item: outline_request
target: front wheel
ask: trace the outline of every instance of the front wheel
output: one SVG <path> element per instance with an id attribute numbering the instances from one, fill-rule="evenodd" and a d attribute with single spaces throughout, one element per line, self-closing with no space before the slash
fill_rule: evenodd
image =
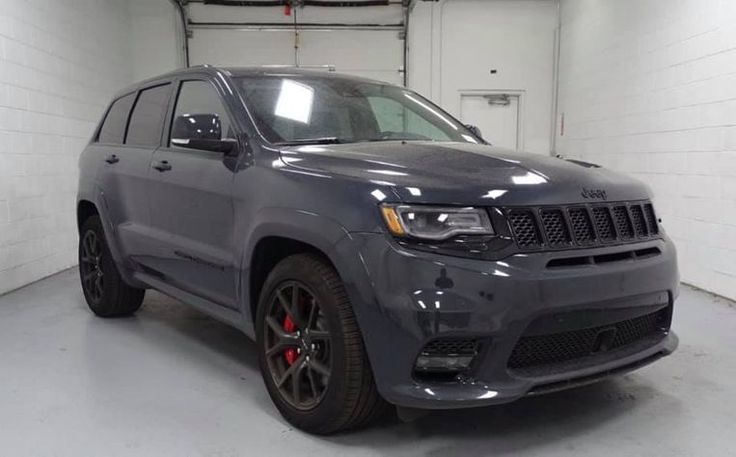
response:
<path id="1" fill-rule="evenodd" d="M 328 262 L 315 254 L 299 254 L 284 259 L 269 274 L 259 301 L 257 316 L 257 338 L 260 368 L 269 394 L 282 415 L 293 425 L 311 433 L 328 434 L 365 424 L 384 411 L 387 405 L 377 392 L 370 366 L 350 302 L 338 274 Z"/>
<path id="2" fill-rule="evenodd" d="M 103 227 L 99 216 L 91 216 L 83 224 L 80 234 L 79 251 L 79 267 L 81 283 L 84 295 L 89 308 L 97 315 L 103 317 L 112 317 L 132 314 L 139 309 L 144 298 L 145 290 L 131 287 L 124 282 L 121 277 L 107 245 Z"/>

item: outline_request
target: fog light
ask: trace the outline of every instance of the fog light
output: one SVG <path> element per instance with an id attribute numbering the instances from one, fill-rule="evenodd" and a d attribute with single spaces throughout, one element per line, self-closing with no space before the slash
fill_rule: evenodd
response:
<path id="1" fill-rule="evenodd" d="M 462 371 L 467 369 L 470 365 L 473 359 L 474 355 L 428 355 L 422 354 L 417 359 L 415 365 L 415 370 L 430 371 Z"/>
<path id="2" fill-rule="evenodd" d="M 456 382 L 459 375 L 466 373 L 470 370 L 475 358 L 479 354 L 481 342 L 476 338 L 449 337 L 435 339 L 426 344 L 422 349 L 415 362 L 413 371 L 418 380 L 430 382 Z"/>

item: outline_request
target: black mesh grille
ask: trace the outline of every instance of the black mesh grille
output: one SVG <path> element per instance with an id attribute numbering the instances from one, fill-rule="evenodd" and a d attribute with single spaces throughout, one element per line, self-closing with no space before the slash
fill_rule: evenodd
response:
<path id="1" fill-rule="evenodd" d="M 616 206 L 612 208 L 612 209 L 615 222 L 618 233 L 621 238 L 628 239 L 633 238 L 634 234 L 633 227 L 629 218 L 628 212 L 626 206 Z"/>
<path id="2" fill-rule="evenodd" d="M 654 210 L 652 204 L 644 204 L 644 210 L 647 223 L 649 229 L 649 233 L 655 235 L 659 233 L 658 224 Z"/>
<path id="3" fill-rule="evenodd" d="M 636 236 L 641 237 L 647 237 L 649 233 L 646 221 L 641 206 L 636 205 L 630 207 L 631 214 L 631 218 Z"/>
<path id="4" fill-rule="evenodd" d="M 570 208 L 568 212 L 569 212 L 570 219 L 576 241 L 581 244 L 589 244 L 595 240 L 595 232 L 589 215 L 586 208 Z"/>
<path id="5" fill-rule="evenodd" d="M 556 246 L 568 244 L 572 241 L 569 230 L 562 211 L 558 209 L 554 209 L 550 210 L 544 210 L 540 211 L 540 215 L 548 241 L 551 245 Z"/>
<path id="6" fill-rule="evenodd" d="M 621 348 L 657 334 L 664 336 L 669 324 L 669 308 L 664 308 L 658 311 L 634 318 L 607 325 L 544 335 L 524 336 L 518 341 L 508 361 L 508 367 L 512 369 L 519 369 L 559 364 Z"/>
<path id="7" fill-rule="evenodd" d="M 541 241 L 537 225 L 532 212 L 527 210 L 511 210 L 508 215 L 511 226 L 518 246 L 525 247 L 540 245 Z"/>
<path id="8" fill-rule="evenodd" d="M 616 237 L 615 230 L 609 208 L 607 207 L 594 207 L 592 211 L 599 237 L 603 241 L 613 241 Z"/>
<path id="9" fill-rule="evenodd" d="M 427 344 L 422 350 L 422 354 L 431 355 L 468 355 L 477 353 L 479 343 L 477 339 L 454 338 L 443 338 L 434 340 Z"/>
<path id="10" fill-rule="evenodd" d="M 627 243 L 655 236 L 659 233 L 652 205 L 647 202 L 621 202 L 610 204 L 598 204 L 588 206 L 523 208 L 507 208 L 506 213 L 517 245 L 524 250 L 546 248 L 559 249 L 575 245 L 584 246 L 616 242 Z"/>
<path id="11" fill-rule="evenodd" d="M 635 342 L 641 338 L 649 335 L 653 332 L 660 331 L 665 324 L 664 314 L 665 310 L 658 313 L 653 313 L 637 318 L 624 321 L 616 325 L 617 331 L 613 343 L 613 347 L 620 347 Z"/>

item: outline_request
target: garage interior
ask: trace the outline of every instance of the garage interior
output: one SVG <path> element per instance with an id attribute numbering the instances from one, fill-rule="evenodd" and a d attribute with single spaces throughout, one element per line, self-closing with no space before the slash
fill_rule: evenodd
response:
<path id="1" fill-rule="evenodd" d="M 24 455 L 308 455 L 736 455 L 729 435 L 736 421 L 736 359 L 730 349 L 736 345 L 736 25 L 736 3 L 731 0 L 344 0 L 247 1 L 213 0 L 4 0 L 0 13 L 0 369 L 0 455 Z M 238 331 L 158 293 L 149 292 L 140 313 L 130 319 L 100 320 L 87 311 L 76 270 L 78 234 L 75 217 L 78 159 L 113 94 L 126 85 L 181 67 L 206 64 L 218 66 L 291 66 L 355 75 L 407 86 L 440 105 L 463 122 L 477 126 L 492 144 L 516 150 L 588 161 L 637 177 L 650 186 L 664 227 L 677 246 L 682 285 L 672 326 L 681 339 L 678 351 L 655 365 L 593 385 L 488 408 L 440 412 L 406 423 L 391 417 L 367 429 L 331 437 L 310 436 L 289 426 L 270 402 L 259 374 L 254 343 Z"/>

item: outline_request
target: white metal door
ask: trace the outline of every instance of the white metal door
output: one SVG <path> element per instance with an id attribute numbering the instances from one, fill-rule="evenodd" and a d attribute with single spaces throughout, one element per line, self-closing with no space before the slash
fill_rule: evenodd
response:
<path id="1" fill-rule="evenodd" d="M 193 36 L 189 41 L 190 65 L 209 64 L 219 66 L 248 66 L 271 65 L 294 65 L 294 35 L 292 31 L 284 30 L 260 31 L 256 30 L 208 29 L 198 29 L 193 32 Z"/>
<path id="2" fill-rule="evenodd" d="M 349 74 L 387 82 L 395 84 L 403 84 L 403 75 L 400 71 L 403 65 L 403 41 L 399 39 L 397 31 L 375 31 L 347 30 L 321 31 L 306 30 L 300 32 L 300 47 L 299 64 L 305 66 L 314 66 L 329 65 L 333 66 L 336 72 Z"/>
<path id="3" fill-rule="evenodd" d="M 189 42 L 190 65 L 207 64 L 222 66 L 248 66 L 271 65 L 299 66 L 309 68 L 323 68 L 342 73 L 352 74 L 398 84 L 403 84 L 403 41 L 400 34 L 403 12 L 400 1 L 390 5 L 354 8 L 318 7 L 295 8 L 290 16 L 284 16 L 282 8 L 220 6 L 191 2 L 188 6 L 191 35 Z M 293 21 L 298 17 L 299 28 L 296 37 Z M 388 24 L 384 27 L 360 26 L 362 24 Z M 249 25 L 237 26 L 238 22 Z M 343 24 L 334 27 L 329 24 Z"/>
<path id="4" fill-rule="evenodd" d="M 520 143 L 520 98 L 518 94 L 496 93 L 492 94 L 462 94 L 461 99 L 461 114 L 462 122 L 477 126 L 481 131 L 485 140 L 496 146 L 517 150 L 523 149 Z"/>
<path id="5" fill-rule="evenodd" d="M 308 68 L 328 67 L 333 71 L 360 76 L 396 84 L 403 84 L 403 75 L 400 71 L 403 60 L 403 43 L 397 36 L 397 31 L 376 31 L 342 30 L 323 31 L 304 30 L 299 32 L 299 65 Z M 195 65 L 207 63 L 220 66 L 295 65 L 294 32 L 287 30 L 277 30 L 201 29 L 195 31 L 189 43 L 191 65 Z"/>

